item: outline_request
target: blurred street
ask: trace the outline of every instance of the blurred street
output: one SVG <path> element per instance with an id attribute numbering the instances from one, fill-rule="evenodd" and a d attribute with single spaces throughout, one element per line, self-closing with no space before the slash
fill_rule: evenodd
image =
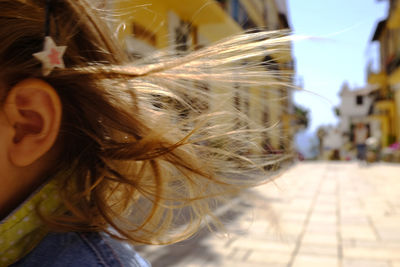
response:
<path id="1" fill-rule="evenodd" d="M 400 267 L 400 165 L 384 163 L 376 163 L 368 166 L 352 162 L 307 162 L 297 164 L 286 171 L 274 182 L 248 191 L 228 204 L 220 211 L 228 233 L 210 233 L 206 228 L 190 240 L 169 246 L 140 246 L 136 249 L 156 267 L 166 267 L 170 266 L 183 267 L 239 266 L 244 267 L 274 266 L 297 267 L 301 266 L 370 267 Z"/>

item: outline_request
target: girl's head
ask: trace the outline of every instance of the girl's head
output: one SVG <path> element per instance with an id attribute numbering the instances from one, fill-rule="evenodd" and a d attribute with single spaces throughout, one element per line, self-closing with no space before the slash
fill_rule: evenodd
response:
<path id="1" fill-rule="evenodd" d="M 98 156 L 99 146 L 95 140 L 104 138 L 104 123 L 99 123 L 114 117 L 116 126 L 120 120 L 126 122 L 133 117 L 120 109 L 123 107 L 113 107 L 108 97 L 112 90 L 106 92 L 104 87 L 99 86 L 97 75 L 80 73 L 69 69 L 86 66 L 91 62 L 107 65 L 124 63 L 126 58 L 94 14 L 86 1 L 52 1 L 53 15 L 50 20 L 50 34 L 58 44 L 69 46 L 63 59 L 68 69 L 62 72 L 56 70 L 49 76 L 43 77 L 41 63 L 31 55 L 42 50 L 45 31 L 45 1 L 6 1 L 0 0 L 0 96 L 2 127 L 1 175 L 3 180 L 15 173 L 24 176 L 17 184 L 14 180 L 8 182 L 7 192 L 11 192 L 12 184 L 27 191 L 39 183 L 37 176 L 41 176 L 41 181 L 61 169 L 70 169 L 75 162 L 74 168 L 95 171 L 101 160 Z M 138 135 L 133 128 L 141 123 L 130 121 L 130 135 Z M 5 166 L 7 162 L 19 167 L 13 170 Z"/>
<path id="2" fill-rule="evenodd" d="M 219 103 L 242 96 L 251 101 L 243 88 L 263 85 L 267 81 L 275 86 L 283 84 L 282 80 L 273 80 L 276 73 L 265 73 L 265 64 L 243 64 L 242 60 L 251 57 L 263 58 L 270 53 L 266 48 L 270 45 L 272 53 L 286 39 L 278 40 L 279 33 L 255 33 L 230 39 L 212 47 L 200 50 L 181 58 L 169 55 L 157 56 L 129 65 L 129 60 L 88 0 L 74 0 L 52 1 L 52 15 L 50 21 L 50 35 L 58 45 L 68 46 L 64 55 L 65 69 L 55 69 L 49 76 L 43 76 L 41 63 L 31 55 L 42 50 L 44 40 L 45 0 L 0 0 L 0 182 L 26 195 L 47 179 L 56 179 L 66 212 L 63 216 L 42 217 L 53 229 L 80 231 L 109 231 L 109 225 L 113 227 L 111 234 L 137 242 L 164 242 L 170 239 L 159 239 L 176 220 L 177 210 L 185 209 L 186 216 L 177 220 L 191 222 L 185 231 L 174 235 L 172 240 L 177 240 L 190 234 L 202 217 L 214 208 L 209 198 L 235 192 L 240 188 L 254 183 L 249 177 L 254 171 L 277 160 L 263 156 L 252 156 L 248 152 L 259 150 L 265 129 L 254 129 L 254 124 L 232 104 L 229 108 L 209 103 Z M 225 94 L 222 98 L 204 89 L 211 85 L 220 87 Z M 22 200 L 9 196 L 15 203 Z"/>

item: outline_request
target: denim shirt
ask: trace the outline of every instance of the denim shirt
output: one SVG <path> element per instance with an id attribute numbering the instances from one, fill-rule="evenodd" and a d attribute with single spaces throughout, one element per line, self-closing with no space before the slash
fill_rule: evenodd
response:
<path id="1" fill-rule="evenodd" d="M 10 266 L 17 267 L 30 267 L 70 267 L 81 266 L 90 267 L 94 266 L 111 267 L 151 267 L 150 263 L 143 259 L 129 244 L 115 240 L 104 233 L 86 233 L 69 232 L 65 233 L 50 233 L 26 256 Z"/>

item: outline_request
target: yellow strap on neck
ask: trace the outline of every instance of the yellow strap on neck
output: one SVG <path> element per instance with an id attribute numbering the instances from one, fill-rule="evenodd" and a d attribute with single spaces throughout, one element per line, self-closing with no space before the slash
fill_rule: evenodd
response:
<path id="1" fill-rule="evenodd" d="M 38 215 L 38 210 L 44 215 L 55 212 L 60 206 L 61 201 L 60 201 L 56 187 L 55 182 L 50 182 L 44 186 L 35 193 L 26 201 L 6 218 L 0 222 L 0 266 L 7 266 L 17 261 L 30 252 L 42 239 L 48 233 Z"/>

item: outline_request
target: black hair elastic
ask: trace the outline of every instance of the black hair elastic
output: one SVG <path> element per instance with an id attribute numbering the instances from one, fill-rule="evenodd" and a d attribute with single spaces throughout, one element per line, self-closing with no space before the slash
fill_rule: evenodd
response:
<path id="1" fill-rule="evenodd" d="M 50 36 L 50 18 L 52 11 L 52 0 L 46 0 L 45 7 L 45 36 Z"/>

